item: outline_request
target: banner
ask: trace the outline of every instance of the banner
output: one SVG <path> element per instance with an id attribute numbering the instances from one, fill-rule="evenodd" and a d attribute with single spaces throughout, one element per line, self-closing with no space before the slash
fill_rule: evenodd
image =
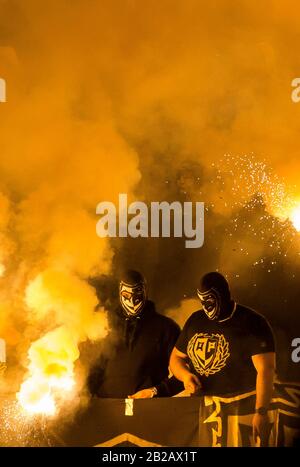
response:
<path id="1" fill-rule="evenodd" d="M 252 419 L 254 415 L 255 399 L 255 392 L 252 392 L 231 397 L 204 397 L 203 401 L 200 407 L 199 436 L 199 446 L 228 447 L 249 447 L 254 445 L 252 434 Z M 269 446 L 294 446 L 300 443 L 300 384 L 276 383 L 273 397 L 269 412 L 270 425 L 270 431 Z"/>
<path id="2" fill-rule="evenodd" d="M 102 447 L 125 446 L 158 447 L 223 447 L 254 446 L 252 438 L 252 422 L 255 404 L 255 392 L 250 392 L 229 397 L 187 397 L 159 398 L 139 400 L 109 399 L 93 399 L 87 408 L 79 410 L 70 417 L 61 415 L 57 419 L 45 418 L 22 419 L 21 414 L 17 412 L 16 405 L 4 400 L 0 412 L 1 421 L 0 446 L 95 446 Z M 300 446 L 300 384 L 276 383 L 274 394 L 269 412 L 270 424 L 270 433 L 269 446 Z"/>

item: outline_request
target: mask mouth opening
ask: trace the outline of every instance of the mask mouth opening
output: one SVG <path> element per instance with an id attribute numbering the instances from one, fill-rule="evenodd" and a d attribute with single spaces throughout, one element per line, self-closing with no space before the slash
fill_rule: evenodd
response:
<path id="1" fill-rule="evenodd" d="M 207 303 L 209 302 L 205 303 L 202 304 L 206 311 L 209 313 L 213 312 L 215 308 L 215 303 Z"/>
<path id="2" fill-rule="evenodd" d="M 128 311 L 132 314 L 136 314 L 139 310 L 143 304 L 143 300 L 141 299 L 132 299 L 134 300 L 128 299 L 122 299 L 122 304 L 125 308 Z"/>

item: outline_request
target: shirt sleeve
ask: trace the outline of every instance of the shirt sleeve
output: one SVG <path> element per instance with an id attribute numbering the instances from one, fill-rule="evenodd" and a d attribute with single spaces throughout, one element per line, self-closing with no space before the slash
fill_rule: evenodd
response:
<path id="1" fill-rule="evenodd" d="M 271 352 L 275 352 L 275 343 L 273 333 L 270 325 L 266 319 L 262 315 L 257 315 L 255 319 L 252 322 L 250 326 L 250 356 Z"/>

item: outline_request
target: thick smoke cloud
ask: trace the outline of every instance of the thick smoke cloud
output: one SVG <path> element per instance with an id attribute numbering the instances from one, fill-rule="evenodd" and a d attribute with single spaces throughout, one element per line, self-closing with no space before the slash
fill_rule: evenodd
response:
<path id="1" fill-rule="evenodd" d="M 197 283 L 202 273 L 217 269 L 227 274 L 237 298 L 260 310 L 273 322 L 285 355 L 280 364 L 282 375 L 291 374 L 288 347 L 298 319 L 293 303 L 298 303 L 299 239 L 279 208 L 281 200 L 285 211 L 287 199 L 300 197 L 298 182 L 300 106 L 291 101 L 291 81 L 299 74 L 300 58 L 296 48 L 299 27 L 295 0 L 284 4 L 273 0 L 258 3 L 225 1 L 205 5 L 198 1 L 137 1 L 55 0 L 50 2 L 2 0 L 0 4 L 0 76 L 7 80 L 7 102 L 0 107 L 0 208 L 1 313 L 0 334 L 5 336 L 14 361 L 12 367 L 25 365 L 30 344 L 52 330 L 46 318 L 38 319 L 26 297 L 32 283 L 49 271 L 57 271 L 72 282 L 78 279 L 84 284 L 87 277 L 114 277 L 126 266 L 139 268 L 146 276 L 160 312 L 179 309 L 181 314 L 189 314 Z M 203 201 L 207 204 L 205 246 L 197 251 L 185 249 L 182 239 L 128 239 L 109 242 L 95 235 L 95 207 L 101 200 L 117 202 L 119 193 L 128 193 L 130 198 L 148 201 Z M 266 162 L 267 177 L 273 181 L 255 193 L 257 168 L 241 162 L 241 158 Z M 246 193 L 231 187 L 244 171 L 240 187 L 254 177 L 251 190 Z M 224 154 L 231 154 L 238 166 L 233 174 L 224 167 Z M 276 194 L 284 176 L 286 185 L 281 196 Z M 67 304 L 75 302 L 72 290 L 68 288 Z M 52 327 L 68 322 L 68 315 L 64 315 Z M 108 301 L 114 288 L 108 288 L 103 299 Z M 54 317 L 60 315 L 54 299 Z"/>

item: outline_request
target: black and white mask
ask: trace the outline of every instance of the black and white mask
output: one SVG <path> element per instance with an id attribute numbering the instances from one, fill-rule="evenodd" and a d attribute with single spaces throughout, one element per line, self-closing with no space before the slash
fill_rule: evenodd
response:
<path id="1" fill-rule="evenodd" d="M 146 301 L 146 288 L 145 284 L 141 283 L 134 285 L 127 284 L 122 281 L 121 280 L 119 292 L 120 296 L 120 301 L 124 314 L 128 317 L 135 317 L 139 315 L 142 311 L 145 305 Z"/>
<path id="2" fill-rule="evenodd" d="M 201 302 L 203 309 L 207 316 L 210 320 L 215 320 L 219 318 L 221 311 L 221 297 L 219 293 L 216 289 L 212 288 L 207 291 L 203 292 L 201 292 L 198 288 L 197 293 L 197 294 Z"/>

